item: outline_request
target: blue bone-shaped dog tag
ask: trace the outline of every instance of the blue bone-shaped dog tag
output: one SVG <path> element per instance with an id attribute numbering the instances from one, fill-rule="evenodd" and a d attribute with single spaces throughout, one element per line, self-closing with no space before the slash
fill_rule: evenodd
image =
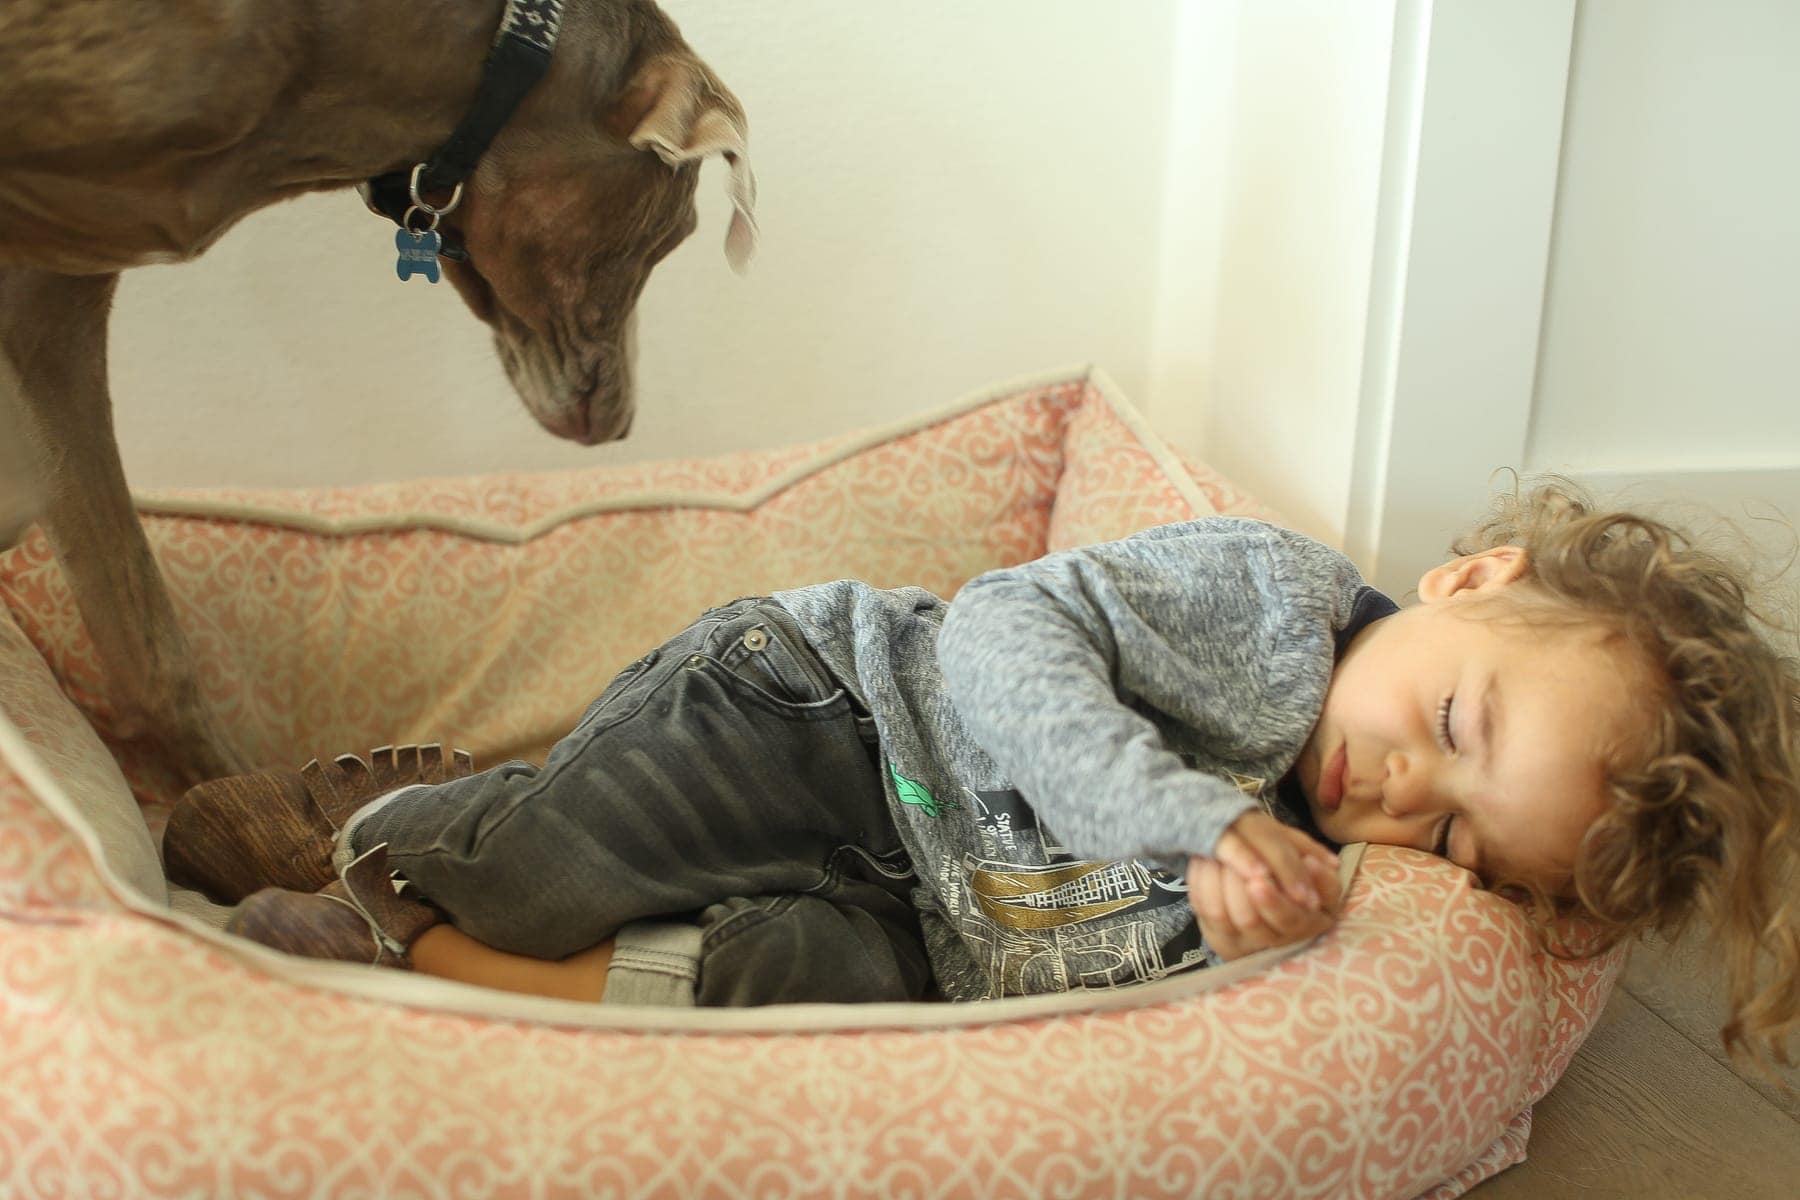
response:
<path id="1" fill-rule="evenodd" d="M 399 279 L 405 281 L 415 274 L 422 274 L 430 283 L 437 283 L 441 277 L 438 256 L 441 243 L 440 234 L 430 230 L 416 233 L 401 227 L 396 231 L 395 244 L 398 253 L 396 272 Z"/>

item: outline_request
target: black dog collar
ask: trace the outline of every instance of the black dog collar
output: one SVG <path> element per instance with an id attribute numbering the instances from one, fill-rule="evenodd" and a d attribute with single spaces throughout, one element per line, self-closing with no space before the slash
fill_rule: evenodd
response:
<path id="1" fill-rule="evenodd" d="M 500 27 L 487 58 L 473 105 L 446 141 L 428 161 L 375 176 L 367 181 L 362 192 L 370 210 L 415 233 L 436 228 L 439 219 L 459 204 L 462 184 L 523 99 L 547 72 L 562 20 L 564 0 L 507 0 Z M 446 228 L 438 231 L 443 243 L 437 252 L 440 257 L 461 261 L 468 257 L 457 230 Z M 423 198 L 448 196 L 440 208 Z"/>

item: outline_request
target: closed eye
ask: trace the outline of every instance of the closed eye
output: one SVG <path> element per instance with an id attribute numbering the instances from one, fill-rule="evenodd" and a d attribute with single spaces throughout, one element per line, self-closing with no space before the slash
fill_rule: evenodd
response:
<path id="1" fill-rule="evenodd" d="M 1449 845 L 1451 832 L 1455 819 L 1453 815 L 1447 815 L 1440 824 L 1439 831 L 1432 852 L 1441 858 L 1450 859 Z"/>
<path id="2" fill-rule="evenodd" d="M 1456 754 L 1457 747 L 1451 732 L 1451 716 L 1454 694 L 1444 698 L 1438 707 L 1436 728 L 1437 738 L 1440 746 L 1448 754 Z"/>

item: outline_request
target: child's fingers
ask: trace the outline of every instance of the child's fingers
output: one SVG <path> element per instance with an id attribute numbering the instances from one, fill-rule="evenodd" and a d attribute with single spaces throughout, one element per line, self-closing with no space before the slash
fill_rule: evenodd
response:
<path id="1" fill-rule="evenodd" d="M 1189 856 L 1186 874 L 1186 882 L 1191 904 L 1198 914 L 1201 909 L 1201 895 L 1209 884 L 1207 876 L 1218 872 L 1219 866 L 1216 862 L 1202 856 Z"/>
<path id="2" fill-rule="evenodd" d="M 1188 876 L 1189 900 L 1198 918 L 1204 940 L 1220 957 L 1231 958 L 1237 956 L 1238 946 L 1223 897 L 1223 882 L 1229 873 L 1213 860 L 1195 858 L 1190 860 Z"/>
<path id="3" fill-rule="evenodd" d="M 1196 856 L 1189 860 L 1188 878 L 1189 898 L 1207 945 L 1224 960 L 1235 959 L 1267 948 L 1306 940 L 1328 930 L 1336 920 L 1331 914 L 1305 910 L 1291 900 L 1267 877 L 1247 881 L 1217 861 Z"/>
<path id="4" fill-rule="evenodd" d="M 1329 911 L 1314 911 L 1301 908 L 1266 881 L 1255 881 L 1248 885 L 1252 898 L 1257 901 L 1266 929 L 1271 931 L 1256 948 L 1295 943 L 1308 940 L 1329 930 L 1336 923 L 1336 915 Z"/>
<path id="5" fill-rule="evenodd" d="M 1303 857 L 1309 858 L 1332 868 L 1339 866 L 1339 855 L 1329 847 L 1299 830 L 1290 830 L 1290 834 L 1296 841 Z"/>
<path id="6" fill-rule="evenodd" d="M 1275 878 L 1299 903 L 1317 906 L 1318 900 L 1301 865 L 1300 853 L 1287 828 L 1266 813 L 1251 810 L 1238 818 L 1219 839 L 1214 851 L 1216 857 L 1242 879 Z"/>
<path id="7" fill-rule="evenodd" d="M 1303 907 L 1269 881 L 1265 880 L 1248 881 L 1245 889 L 1262 924 L 1279 936 L 1282 941 L 1294 940 L 1310 931 L 1319 915 L 1317 911 Z"/>
<path id="8" fill-rule="evenodd" d="M 1338 854 L 1328 846 L 1299 829 L 1283 826 L 1284 831 L 1296 848 L 1309 878 L 1313 883 L 1321 899 L 1320 908 L 1325 911 L 1334 907 L 1339 897 L 1338 873 L 1340 865 Z"/>
<path id="9" fill-rule="evenodd" d="M 1319 907 L 1320 899 L 1304 866 L 1300 849 L 1291 838 L 1288 828 L 1265 814 L 1253 814 L 1262 818 L 1255 821 L 1241 821 L 1233 826 L 1234 830 L 1242 826 L 1245 839 L 1282 887 L 1296 902 L 1315 909 Z"/>
<path id="10" fill-rule="evenodd" d="M 1254 949 L 1267 944 L 1268 930 L 1249 892 L 1250 884 L 1237 875 L 1228 873 L 1221 883 L 1225 909 L 1234 932 L 1241 941 L 1252 943 Z M 1273 886 L 1267 880 L 1258 880 L 1256 884 L 1273 892 Z"/>
<path id="11" fill-rule="evenodd" d="M 1215 847 L 1214 857 L 1233 873 L 1243 878 L 1269 877 L 1270 870 L 1257 851 L 1238 830 L 1245 824 L 1245 818 L 1241 818 L 1220 837 Z"/>
<path id="12" fill-rule="evenodd" d="M 1342 898 L 1340 875 L 1336 865 L 1327 863 L 1317 858 L 1308 858 L 1308 863 L 1314 883 L 1322 899 L 1321 907 L 1324 912 L 1335 912 Z"/>
<path id="13" fill-rule="evenodd" d="M 1303 858 L 1311 858 L 1335 866 L 1338 862 L 1338 854 L 1332 848 L 1300 829 L 1283 825 L 1281 829 L 1283 834 L 1295 848 L 1297 853 Z"/>
<path id="14" fill-rule="evenodd" d="M 1186 878 L 1190 904 L 1202 919 L 1216 919 L 1222 915 L 1222 900 L 1216 883 L 1220 872 L 1219 865 L 1211 860 L 1198 856 L 1191 856 L 1189 862 Z"/>

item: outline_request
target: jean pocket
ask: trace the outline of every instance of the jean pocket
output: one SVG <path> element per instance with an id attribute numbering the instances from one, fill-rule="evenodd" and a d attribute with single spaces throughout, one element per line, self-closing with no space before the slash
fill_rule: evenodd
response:
<path id="1" fill-rule="evenodd" d="M 740 702 L 787 719 L 807 721 L 833 720 L 851 714 L 849 694 L 842 688 L 834 688 L 822 696 L 815 697 L 808 691 L 797 693 L 786 685 L 780 677 L 769 672 L 767 661 L 754 656 L 734 657 L 735 662 L 708 655 L 695 654 L 686 661 L 687 669 L 704 672 Z"/>
<path id="2" fill-rule="evenodd" d="M 844 688 L 819 660 L 810 647 L 773 620 L 748 613 L 747 618 L 720 631 L 724 634 L 714 656 L 726 669 L 775 698 L 788 703 L 806 705 L 843 696 Z"/>

